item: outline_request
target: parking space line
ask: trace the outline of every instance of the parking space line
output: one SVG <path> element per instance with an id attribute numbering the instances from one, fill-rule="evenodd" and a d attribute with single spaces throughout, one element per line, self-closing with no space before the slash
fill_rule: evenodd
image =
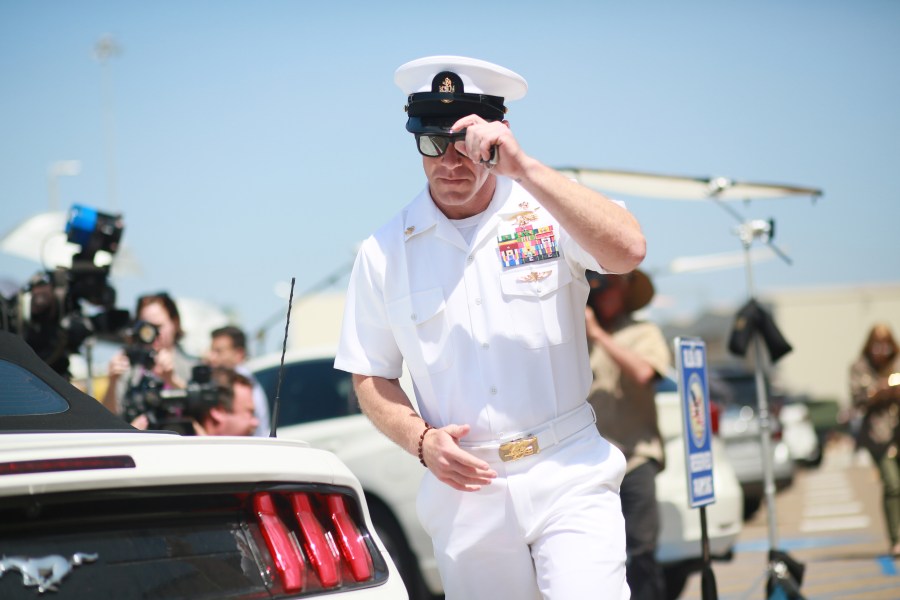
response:
<path id="1" fill-rule="evenodd" d="M 783 538 L 778 545 L 780 550 L 791 551 L 805 549 L 827 548 L 848 545 L 867 543 L 872 542 L 873 536 L 866 534 L 849 534 L 845 535 L 812 538 Z M 755 540 L 739 541 L 734 548 L 734 552 L 765 552 L 769 550 L 768 539 L 762 538 Z"/>
<path id="2" fill-rule="evenodd" d="M 808 506 L 804 508 L 803 514 L 804 518 L 829 517 L 843 515 L 854 515 L 862 513 L 863 508 L 861 503 L 856 501 L 839 504 L 825 504 L 818 506 Z"/>
<path id="3" fill-rule="evenodd" d="M 898 571 L 893 557 L 886 555 L 878 558 L 878 562 L 881 568 L 883 574 L 891 576 L 898 576 Z"/>
<path id="4" fill-rule="evenodd" d="M 799 530 L 804 533 L 857 529 L 861 529 L 869 527 L 871 520 L 867 515 L 854 515 L 846 517 L 827 519 L 810 519 L 802 521 Z"/>

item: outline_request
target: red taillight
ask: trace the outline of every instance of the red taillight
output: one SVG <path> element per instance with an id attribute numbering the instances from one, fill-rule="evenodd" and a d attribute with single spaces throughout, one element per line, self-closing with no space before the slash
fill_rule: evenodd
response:
<path id="1" fill-rule="evenodd" d="M 287 528 L 278 515 L 271 494 L 267 493 L 261 493 L 254 496 L 254 506 L 262 533 L 286 591 L 295 591 L 301 589 L 303 585 L 305 571 L 302 556 L 296 543 L 292 538 Z"/>
<path id="2" fill-rule="evenodd" d="M 777 402 L 773 402 L 769 405 L 770 415 L 771 439 L 778 441 L 782 440 L 782 428 L 780 418 L 781 404 Z"/>
<path id="3" fill-rule="evenodd" d="M 289 592 L 314 593 L 318 590 L 335 590 L 373 581 L 375 574 L 374 562 L 370 552 L 367 537 L 363 535 L 341 494 L 287 491 L 255 493 L 253 497 L 253 505 L 262 535 L 284 590 Z"/>
<path id="4" fill-rule="evenodd" d="M 19 461 L 0 463 L 0 475 L 26 474 L 52 472 L 125 468 L 135 468 L 135 462 L 131 456 L 123 455 L 115 456 L 83 457 Z"/>
<path id="5" fill-rule="evenodd" d="M 710 404 L 710 412 L 711 430 L 713 435 L 717 435 L 719 431 L 720 408 L 717 402 L 711 401 Z"/>
<path id="6" fill-rule="evenodd" d="M 324 530 L 321 524 L 316 517 L 307 494 L 303 493 L 291 493 L 290 498 L 293 509 L 304 538 L 304 547 L 320 581 L 324 587 L 328 588 L 336 586 L 340 583 L 340 573 L 337 558 L 333 554 Z"/>
<path id="7" fill-rule="evenodd" d="M 344 502 L 343 497 L 337 494 L 332 494 L 327 497 L 328 506 L 331 512 L 332 521 L 336 529 L 338 545 L 351 570 L 352 575 L 356 581 L 366 581 L 372 576 L 372 562 L 365 541 L 347 511 Z"/>

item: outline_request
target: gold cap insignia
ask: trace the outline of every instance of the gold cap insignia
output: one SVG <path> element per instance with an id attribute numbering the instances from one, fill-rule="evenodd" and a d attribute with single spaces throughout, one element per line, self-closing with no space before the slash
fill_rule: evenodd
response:
<path id="1" fill-rule="evenodd" d="M 455 87 L 452 80 L 446 76 L 439 86 L 438 91 L 444 93 L 455 93 Z"/>
<path id="2" fill-rule="evenodd" d="M 444 93 L 451 93 L 451 94 L 455 92 L 455 86 L 453 82 L 449 77 L 445 77 L 441 84 L 438 87 L 438 91 Z M 447 104 L 454 102 L 452 99 L 442 99 L 441 102 Z"/>

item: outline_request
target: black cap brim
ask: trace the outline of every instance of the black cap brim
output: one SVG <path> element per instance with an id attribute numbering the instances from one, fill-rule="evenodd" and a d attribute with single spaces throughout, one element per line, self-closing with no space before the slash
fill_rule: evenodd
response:
<path id="1" fill-rule="evenodd" d="M 447 133 L 456 121 L 468 115 L 475 114 L 489 121 L 503 120 L 505 112 L 503 98 L 479 94 L 424 92 L 411 94 L 408 98 L 406 110 L 409 116 L 406 128 L 413 133 Z"/>
<path id="2" fill-rule="evenodd" d="M 459 118 L 435 118 L 409 117 L 406 124 L 406 130 L 411 133 L 418 134 L 449 134 L 453 125 Z"/>

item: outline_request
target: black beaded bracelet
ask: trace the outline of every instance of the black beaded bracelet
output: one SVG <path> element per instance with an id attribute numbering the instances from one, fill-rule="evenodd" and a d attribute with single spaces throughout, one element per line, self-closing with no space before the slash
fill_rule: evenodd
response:
<path id="1" fill-rule="evenodd" d="M 424 460 L 423 452 L 423 448 L 424 438 L 428 431 L 435 428 L 426 422 L 425 424 L 425 428 L 420 436 L 418 444 L 418 457 L 420 462 L 424 467 L 428 468 Z"/>

